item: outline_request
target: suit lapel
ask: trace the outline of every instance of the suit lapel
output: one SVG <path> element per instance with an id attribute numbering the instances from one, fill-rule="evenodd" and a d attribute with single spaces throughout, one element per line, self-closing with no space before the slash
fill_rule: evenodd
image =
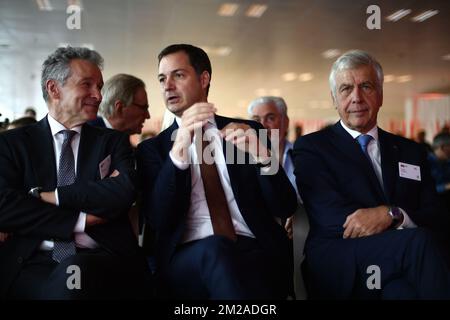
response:
<path id="1" fill-rule="evenodd" d="M 332 129 L 335 133 L 337 139 L 331 139 L 332 143 L 336 143 L 345 154 L 348 155 L 348 159 L 361 169 L 370 182 L 370 186 L 373 191 L 380 196 L 381 200 L 385 198 L 384 192 L 379 182 L 372 165 L 366 157 L 362 151 L 361 148 L 356 139 L 353 138 L 342 126 L 339 121 Z"/>
<path id="2" fill-rule="evenodd" d="M 92 180 L 93 177 L 96 177 L 97 171 L 99 172 L 98 165 L 91 165 L 97 159 L 99 159 L 99 154 L 103 147 L 99 140 L 99 136 L 93 132 L 95 129 L 85 123 L 82 127 L 80 138 L 80 142 L 78 151 L 77 168 L 77 181 L 83 181 Z M 103 159 L 98 160 L 102 161 Z"/>
<path id="3" fill-rule="evenodd" d="M 46 116 L 36 124 L 27 128 L 27 133 L 29 137 L 27 142 L 31 151 L 29 155 L 34 171 L 36 179 L 36 186 L 42 186 L 46 190 L 50 190 L 56 188 L 57 181 L 56 180 L 56 164 L 53 140 L 47 118 Z"/>
<path id="4" fill-rule="evenodd" d="M 380 149 L 381 157 L 381 164 L 383 180 L 384 188 L 387 199 L 388 200 L 392 199 L 392 195 L 396 181 L 397 177 L 397 172 L 396 170 L 398 162 L 398 147 L 392 140 L 386 132 L 380 129 L 379 130 Z"/>

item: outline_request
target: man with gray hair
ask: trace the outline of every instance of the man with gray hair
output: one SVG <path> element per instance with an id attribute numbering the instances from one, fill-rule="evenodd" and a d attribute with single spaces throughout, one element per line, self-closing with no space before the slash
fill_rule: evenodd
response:
<path id="1" fill-rule="evenodd" d="M 49 110 L 48 115 L 36 124 L 8 131 L 0 135 L 0 231 L 3 235 L 0 244 L 0 297 L 11 299 L 90 299 L 140 297 L 144 292 L 148 274 L 145 259 L 138 254 L 139 249 L 128 220 L 127 213 L 135 198 L 135 181 L 134 163 L 128 136 L 116 131 L 98 129 L 84 123 L 95 118 L 102 98 L 100 91 L 103 85 L 101 70 L 103 59 L 97 52 L 86 48 L 59 48 L 46 59 L 43 65 L 41 81 L 43 96 Z"/>
<path id="2" fill-rule="evenodd" d="M 294 158 L 296 181 L 308 215 L 311 228 L 306 244 L 306 278 L 311 298 L 402 299 L 450 299 L 450 273 L 433 235 L 449 232 L 449 220 L 438 199 L 424 149 L 415 142 L 389 133 L 378 127 L 377 116 L 383 101 L 383 72 L 381 66 L 369 53 L 354 49 L 340 56 L 333 65 L 329 78 L 333 101 L 340 116 L 340 121 L 326 129 L 299 138 L 294 145 Z"/>
<path id="3" fill-rule="evenodd" d="M 92 125 L 114 129 L 129 134 L 141 134 L 143 126 L 146 119 L 150 119 L 149 108 L 145 87 L 145 83 L 140 79 L 131 75 L 125 74 L 118 74 L 107 80 L 102 89 L 102 94 L 103 98 L 99 108 L 100 117 L 90 123 Z"/>
<path id="4" fill-rule="evenodd" d="M 248 113 L 251 119 L 261 123 L 264 128 L 268 130 L 268 136 L 270 137 L 272 144 L 278 145 L 277 155 L 278 159 L 291 183 L 297 192 L 297 197 L 298 195 L 297 187 L 295 181 L 294 168 L 292 158 L 292 154 L 293 144 L 287 140 L 287 136 L 289 127 L 289 118 L 287 112 L 287 106 L 283 98 L 274 96 L 265 96 L 254 99 L 248 106 Z M 280 221 L 286 230 L 290 240 L 290 258 L 291 266 L 294 266 L 293 241 L 293 216 Z M 292 280 L 289 284 L 290 288 L 290 296 L 295 298 L 295 293 Z M 301 199 L 298 197 L 299 203 Z M 277 141 L 272 140 L 277 138 Z"/>
<path id="5" fill-rule="evenodd" d="M 428 159 L 430 164 L 432 176 L 435 182 L 436 190 L 447 206 L 447 212 L 450 213 L 450 134 L 446 133 L 439 133 L 434 137 L 433 142 L 433 153 L 428 153 Z"/>

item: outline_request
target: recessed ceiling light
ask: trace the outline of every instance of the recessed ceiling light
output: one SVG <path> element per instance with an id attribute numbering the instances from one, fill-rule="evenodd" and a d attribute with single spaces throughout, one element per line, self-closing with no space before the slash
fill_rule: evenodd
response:
<path id="1" fill-rule="evenodd" d="M 386 17 L 386 20 L 393 22 L 395 22 L 399 20 L 412 12 L 412 10 L 410 9 L 403 9 L 399 10 Z"/>
<path id="2" fill-rule="evenodd" d="M 324 58 L 329 59 L 331 59 L 336 57 L 340 55 L 341 53 L 342 52 L 338 49 L 330 49 L 325 51 L 321 54 Z"/>
<path id="3" fill-rule="evenodd" d="M 232 16 L 237 12 L 239 5 L 235 3 L 225 3 L 220 6 L 218 12 L 216 13 L 220 16 L 228 16 L 226 17 Z"/>
<path id="4" fill-rule="evenodd" d="M 38 6 L 39 10 L 44 11 L 51 11 L 53 10 L 53 6 L 51 5 L 50 0 L 36 0 L 36 2 Z"/>
<path id="5" fill-rule="evenodd" d="M 399 83 L 403 83 L 408 82 L 412 80 L 412 76 L 410 75 L 401 75 L 403 76 L 398 76 L 396 79 L 397 82 Z"/>
<path id="6" fill-rule="evenodd" d="M 439 11 L 437 10 L 428 10 L 412 18 L 411 20 L 415 22 L 422 22 L 426 20 L 439 13 Z"/>
<path id="7" fill-rule="evenodd" d="M 300 81 L 304 82 L 311 81 L 313 78 L 314 77 L 312 73 L 303 73 L 298 76 L 300 77 L 298 77 Z"/>
<path id="8" fill-rule="evenodd" d="M 442 56 L 442 59 L 445 60 L 450 61 L 450 54 L 449 54 Z"/>
<path id="9" fill-rule="evenodd" d="M 281 76 L 282 80 L 288 82 L 296 80 L 298 76 L 297 75 L 296 73 L 292 72 L 287 72 L 289 73 L 285 73 Z"/>
<path id="10" fill-rule="evenodd" d="M 384 82 L 387 83 L 391 82 L 395 80 L 395 76 L 390 74 L 386 75 L 384 75 Z"/>
<path id="11" fill-rule="evenodd" d="M 248 9 L 246 12 L 246 16 L 256 18 L 260 18 L 264 13 L 267 10 L 268 6 L 263 4 L 252 4 Z"/>
<path id="12" fill-rule="evenodd" d="M 231 47 L 225 46 L 204 46 L 200 47 L 209 55 L 214 56 L 220 56 L 222 57 L 230 55 L 231 51 L 232 51 Z"/>

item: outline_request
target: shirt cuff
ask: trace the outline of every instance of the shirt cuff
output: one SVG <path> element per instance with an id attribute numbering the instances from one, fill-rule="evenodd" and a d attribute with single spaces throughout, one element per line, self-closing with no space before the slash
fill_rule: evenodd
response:
<path id="1" fill-rule="evenodd" d="M 403 220 L 402 224 L 398 227 L 397 228 L 397 229 L 416 228 L 417 226 L 411 219 L 406 212 L 406 211 L 401 208 L 399 208 L 401 212 L 403 215 Z"/>
<path id="2" fill-rule="evenodd" d="M 176 167 L 181 170 L 185 170 L 189 167 L 189 163 L 177 160 L 178 159 L 174 159 L 176 158 L 172 156 L 172 151 L 170 151 L 169 154 L 169 156 L 175 166 Z"/>
<path id="3" fill-rule="evenodd" d="M 86 213 L 82 212 L 80 212 L 77 222 L 74 229 L 74 233 L 78 233 L 83 232 L 85 231 L 86 219 Z"/>
<path id="4" fill-rule="evenodd" d="M 59 206 L 59 199 L 58 194 L 58 190 L 56 187 L 55 192 L 55 205 L 58 206 Z"/>

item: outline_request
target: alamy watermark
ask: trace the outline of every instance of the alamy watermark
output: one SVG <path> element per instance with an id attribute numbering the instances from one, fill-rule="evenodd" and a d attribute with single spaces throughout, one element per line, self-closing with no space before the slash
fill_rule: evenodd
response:
<path id="1" fill-rule="evenodd" d="M 270 139 L 267 129 L 259 129 L 258 131 L 252 128 L 246 130 L 240 129 L 229 129 L 224 132 L 224 136 L 232 136 L 232 140 L 236 139 L 234 143 L 230 141 L 224 141 L 222 144 L 222 138 L 218 132 L 211 129 L 203 132 L 201 128 L 194 129 L 195 137 L 194 135 L 193 145 L 196 151 L 196 157 L 188 157 L 189 164 L 199 164 L 203 163 L 210 164 L 214 163 L 219 164 L 235 164 L 239 165 L 250 164 L 262 167 L 261 175 L 275 175 L 278 171 L 280 166 L 279 159 L 279 129 L 274 129 L 270 131 Z M 176 129 L 172 134 L 171 139 L 174 142 L 179 134 L 184 134 L 183 139 L 191 140 L 190 132 L 184 132 Z M 186 144 L 189 146 L 181 151 L 181 155 L 185 154 L 189 154 L 189 150 L 190 144 Z"/>
<path id="2" fill-rule="evenodd" d="M 66 27 L 70 30 L 80 30 L 81 28 L 81 7 L 78 5 L 69 5 L 66 10 L 66 13 L 69 15 L 66 20 Z"/>

